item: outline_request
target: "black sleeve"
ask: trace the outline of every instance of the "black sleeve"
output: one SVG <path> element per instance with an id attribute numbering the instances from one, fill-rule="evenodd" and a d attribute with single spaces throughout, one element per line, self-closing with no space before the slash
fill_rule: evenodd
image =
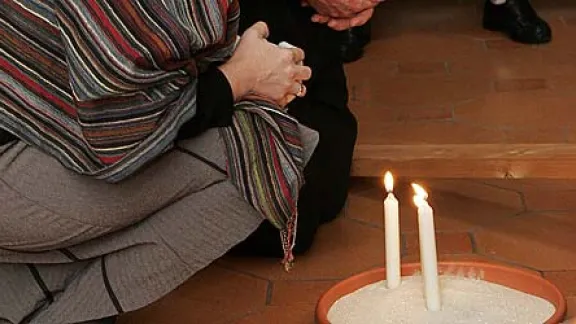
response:
<path id="1" fill-rule="evenodd" d="M 18 138 L 11 133 L 2 129 L 0 129 L 0 145 L 3 145 L 15 140 Z"/>
<path id="2" fill-rule="evenodd" d="M 181 127 L 178 134 L 178 139 L 184 139 L 196 136 L 210 128 L 219 127 L 223 127 L 231 125 L 234 105 L 233 93 L 230 85 L 226 77 L 216 66 L 212 66 L 205 72 L 199 75 L 197 89 L 197 110 L 195 116 Z"/>

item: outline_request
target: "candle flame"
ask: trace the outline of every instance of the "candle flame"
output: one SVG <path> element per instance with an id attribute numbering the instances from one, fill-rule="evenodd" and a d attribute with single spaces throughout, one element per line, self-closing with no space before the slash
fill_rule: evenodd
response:
<path id="1" fill-rule="evenodd" d="M 412 183 L 412 187 L 415 192 L 415 197 L 419 197 L 420 199 L 425 200 L 428 198 L 428 195 L 426 191 L 421 185 L 414 183 Z"/>
<path id="2" fill-rule="evenodd" d="M 384 177 L 384 183 L 386 191 L 389 193 L 393 191 L 394 184 L 394 180 L 393 176 L 390 171 L 387 171 Z"/>
<path id="3" fill-rule="evenodd" d="M 426 204 L 425 198 L 424 200 L 422 196 L 421 196 L 416 195 L 413 197 L 413 201 L 416 206 L 416 207 L 420 207 Z"/>

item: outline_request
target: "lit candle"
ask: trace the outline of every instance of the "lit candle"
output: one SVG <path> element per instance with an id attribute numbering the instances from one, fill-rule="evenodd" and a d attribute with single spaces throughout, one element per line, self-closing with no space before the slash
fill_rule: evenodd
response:
<path id="1" fill-rule="evenodd" d="M 393 193 L 393 188 L 394 180 L 391 172 L 386 172 L 384 179 L 385 188 L 388 194 L 384 202 L 384 209 L 385 215 L 384 219 L 385 231 L 385 242 L 386 264 L 386 276 L 387 288 L 392 289 L 398 287 L 401 282 L 400 251 L 399 209 L 399 205 L 397 200 Z"/>
<path id="2" fill-rule="evenodd" d="M 438 311 L 441 307 L 440 293 L 438 276 L 437 257 L 435 233 L 433 211 L 427 201 L 427 193 L 420 185 L 412 184 L 415 193 L 414 202 L 418 209 L 419 236 L 421 269 L 424 282 L 424 294 L 426 301 L 428 311 Z"/>

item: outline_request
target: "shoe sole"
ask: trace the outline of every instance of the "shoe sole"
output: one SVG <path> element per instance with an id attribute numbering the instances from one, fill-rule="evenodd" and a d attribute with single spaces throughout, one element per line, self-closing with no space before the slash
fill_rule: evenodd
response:
<path id="1" fill-rule="evenodd" d="M 522 44 L 531 45 L 537 45 L 550 43 L 552 39 L 552 37 L 546 38 L 548 39 L 540 40 L 535 42 L 531 41 L 526 41 L 517 38 L 507 32 L 506 33 L 506 28 L 496 23 L 487 22 L 483 22 L 483 28 L 486 30 L 494 32 L 499 32 L 504 34 L 514 41 Z"/>

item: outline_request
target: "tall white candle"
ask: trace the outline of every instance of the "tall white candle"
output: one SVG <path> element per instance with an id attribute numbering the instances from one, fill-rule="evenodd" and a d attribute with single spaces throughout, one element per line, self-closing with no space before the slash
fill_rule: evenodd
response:
<path id="1" fill-rule="evenodd" d="M 416 184 L 411 184 L 415 192 L 414 202 L 418 208 L 419 238 L 420 244 L 420 255 L 421 269 L 424 282 L 424 294 L 428 311 L 437 311 L 441 309 L 441 305 L 440 290 L 438 276 L 437 255 L 435 233 L 433 210 L 426 200 L 427 198 L 427 193 L 422 187 Z"/>
<path id="2" fill-rule="evenodd" d="M 387 172 L 385 175 L 384 180 L 385 187 L 388 194 L 386 199 L 384 201 L 384 215 L 385 237 L 386 281 L 388 289 L 393 289 L 399 286 L 401 282 L 400 247 L 399 209 L 398 201 L 394 195 L 393 192 L 394 179 L 391 173 Z"/>

